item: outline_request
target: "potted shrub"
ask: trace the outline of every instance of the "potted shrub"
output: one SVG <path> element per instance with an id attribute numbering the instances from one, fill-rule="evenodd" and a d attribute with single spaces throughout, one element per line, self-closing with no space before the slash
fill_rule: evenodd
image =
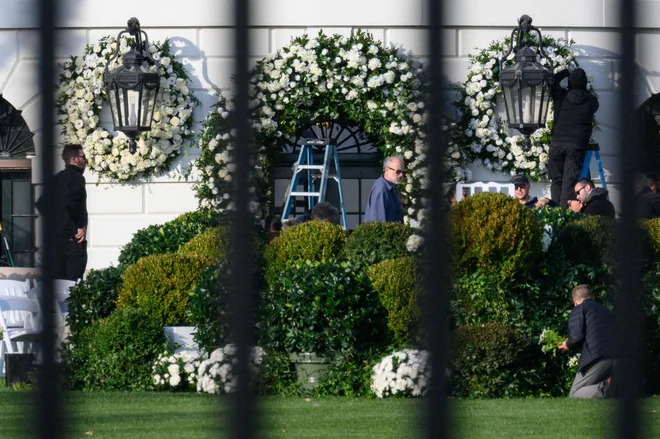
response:
<path id="1" fill-rule="evenodd" d="M 330 357 L 336 354 L 365 349 L 383 343 L 386 324 L 386 314 L 379 302 L 376 292 L 372 289 L 364 272 L 351 262 L 334 259 L 319 261 L 308 261 L 286 267 L 274 281 L 264 295 L 261 310 L 262 345 L 273 351 L 286 351 L 295 364 L 302 387 L 308 390 L 314 387 L 326 368 Z"/>

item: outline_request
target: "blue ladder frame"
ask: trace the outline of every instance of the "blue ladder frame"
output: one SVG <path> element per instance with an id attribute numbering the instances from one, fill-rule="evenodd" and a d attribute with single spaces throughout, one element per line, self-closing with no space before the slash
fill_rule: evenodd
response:
<path id="1" fill-rule="evenodd" d="M 601 160 L 599 150 L 599 148 L 595 148 L 587 151 L 579 179 L 590 177 L 590 164 L 592 155 L 595 155 L 597 165 L 601 184 L 604 189 L 607 189 L 606 183 Z"/>
<path id="2" fill-rule="evenodd" d="M 302 197 L 307 198 L 308 204 L 308 208 L 311 210 L 317 202 L 325 201 L 328 178 L 332 178 L 337 181 L 340 200 L 340 209 L 342 221 L 342 226 L 347 230 L 347 224 L 339 162 L 336 145 L 330 143 L 330 139 L 308 139 L 301 147 L 298 159 L 293 168 L 293 175 L 288 187 L 284 204 L 282 218 L 284 220 L 288 219 L 293 209 L 294 201 L 295 197 Z M 313 153 L 312 146 L 325 145 L 324 161 L 322 165 L 315 165 L 313 162 Z M 307 191 L 297 191 L 302 172 L 306 173 L 307 181 Z M 321 178 L 320 185 L 318 192 L 314 190 L 314 179 Z M 335 172 L 334 176 L 329 174 L 331 162 L 334 164 Z M 320 170 L 321 176 L 317 175 Z"/>

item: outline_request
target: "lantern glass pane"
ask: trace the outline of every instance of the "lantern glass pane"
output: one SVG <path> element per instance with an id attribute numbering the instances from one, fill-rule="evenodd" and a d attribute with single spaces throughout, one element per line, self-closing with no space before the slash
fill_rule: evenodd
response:
<path id="1" fill-rule="evenodd" d="M 127 116 L 126 120 L 127 122 L 127 126 L 133 127 L 137 127 L 139 114 L 138 115 L 139 107 L 139 97 L 140 93 L 136 90 L 126 90 L 127 102 Z"/>
<path id="2" fill-rule="evenodd" d="M 505 98 L 507 101 L 507 113 L 510 125 L 512 126 L 520 124 L 520 111 L 519 92 L 518 88 L 515 86 L 510 88 L 505 88 Z"/>
<path id="3" fill-rule="evenodd" d="M 536 99 L 535 90 L 536 87 L 532 86 L 528 86 L 521 89 L 522 99 L 522 124 L 535 124 L 536 120 L 535 116 L 537 113 L 537 104 L 538 100 Z"/>
<path id="4" fill-rule="evenodd" d="M 156 89 L 151 89 L 144 87 L 142 95 L 142 107 L 141 120 L 140 125 L 148 129 L 151 125 L 152 118 L 153 112 L 156 96 Z"/>
<path id="5" fill-rule="evenodd" d="M 550 95 L 548 87 L 546 82 L 543 82 L 542 87 L 538 87 L 537 95 L 541 105 L 539 117 L 539 122 L 541 126 L 546 126 L 547 117 L 550 101 Z"/>
<path id="6" fill-rule="evenodd" d="M 115 129 L 121 126 L 121 117 L 119 116 L 117 104 L 117 93 L 115 87 L 110 87 L 108 90 L 108 94 L 113 121 Z"/>

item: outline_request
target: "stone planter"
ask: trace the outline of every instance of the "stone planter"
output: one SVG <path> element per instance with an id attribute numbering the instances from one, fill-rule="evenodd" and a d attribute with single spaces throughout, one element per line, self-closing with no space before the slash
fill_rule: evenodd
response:
<path id="1" fill-rule="evenodd" d="M 291 362 L 295 364 L 298 379 L 304 390 L 312 390 L 326 373 L 328 369 L 330 361 L 323 356 L 315 353 L 293 353 L 289 355 Z"/>
<path id="2" fill-rule="evenodd" d="M 193 334 L 195 330 L 195 326 L 167 326 L 163 328 L 169 343 L 178 345 L 177 351 L 182 350 L 200 350 L 194 341 Z"/>

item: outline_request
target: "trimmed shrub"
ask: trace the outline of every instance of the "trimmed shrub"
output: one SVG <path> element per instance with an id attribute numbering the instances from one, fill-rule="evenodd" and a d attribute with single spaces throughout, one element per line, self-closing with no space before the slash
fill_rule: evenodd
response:
<path id="1" fill-rule="evenodd" d="M 166 347 L 166 341 L 162 325 L 152 320 L 142 311 L 131 308 L 125 308 L 114 312 L 108 317 L 95 322 L 80 332 L 71 345 L 67 345 L 64 351 L 65 369 L 69 385 L 72 389 L 97 390 L 137 390 L 150 388 L 152 383 L 151 366 L 157 357 Z"/>
<path id="2" fill-rule="evenodd" d="M 332 258 L 342 258 L 344 254 L 344 248 L 347 236 L 346 231 L 340 226 L 325 222 L 309 221 L 290 228 L 281 232 L 279 236 L 269 243 L 265 250 L 266 272 L 266 279 L 269 285 L 277 278 L 287 265 L 297 264 L 308 261 L 320 261 Z"/>
<path id="3" fill-rule="evenodd" d="M 517 395 L 517 389 L 512 389 L 516 380 L 515 375 L 530 345 L 528 340 L 521 331 L 503 324 L 494 322 L 471 326 L 459 327 L 453 335 L 451 347 L 451 366 L 456 395 L 462 397 L 495 397 L 508 396 L 512 393 Z"/>
<path id="4" fill-rule="evenodd" d="M 601 267 L 604 265 L 612 265 L 610 246 L 614 224 L 614 220 L 601 216 L 586 216 L 579 220 L 568 223 L 559 234 L 557 243 L 561 248 L 567 260 L 572 264 L 581 264 L 593 267 Z"/>
<path id="5" fill-rule="evenodd" d="M 386 323 L 385 311 L 380 304 L 376 292 L 371 289 L 366 275 L 355 265 L 349 262 L 331 259 L 324 261 L 309 261 L 295 265 L 288 266 L 265 293 L 261 309 L 261 345 L 270 350 L 295 353 L 304 352 L 313 352 L 323 354 L 343 351 L 362 350 L 377 346 L 384 341 L 384 334 Z"/>
<path id="6" fill-rule="evenodd" d="M 72 335 L 76 335 L 94 322 L 109 315 L 116 307 L 115 301 L 122 284 L 122 271 L 119 267 L 110 267 L 98 270 L 91 269 L 84 280 L 70 288 L 70 295 L 67 300 L 68 306 L 67 320 Z"/>
<path id="7" fill-rule="evenodd" d="M 640 226 L 644 234 L 642 239 L 644 244 L 645 244 L 648 257 L 650 259 L 651 263 L 660 261 L 660 218 L 654 218 L 652 219 L 647 219 L 640 221 Z"/>
<path id="8" fill-rule="evenodd" d="M 453 242 L 455 251 L 455 261 L 459 270 L 469 272 L 478 268 L 499 273 L 505 277 L 515 277 L 516 275 L 529 273 L 541 251 L 542 226 L 538 218 L 526 207 L 520 204 L 516 199 L 500 193 L 483 192 L 467 198 L 456 205 L 451 212 Z"/>
<path id="9" fill-rule="evenodd" d="M 407 346 L 413 344 L 418 335 L 420 312 L 418 304 L 419 296 L 419 291 L 417 283 L 417 277 L 418 269 L 416 261 L 413 257 L 408 256 L 400 258 L 385 260 L 371 267 L 368 271 L 368 275 L 373 287 L 379 295 L 380 301 L 388 313 L 388 327 L 395 342 L 400 346 Z"/>
<path id="10" fill-rule="evenodd" d="M 208 265 L 215 265 L 225 258 L 228 249 L 227 244 L 227 227 L 221 226 L 218 228 L 210 228 L 196 236 L 179 248 L 178 253 L 196 256 L 204 259 Z"/>
<path id="11" fill-rule="evenodd" d="M 200 279 L 202 272 L 206 267 L 205 260 L 196 256 L 174 253 L 172 254 L 154 255 L 142 258 L 135 264 L 127 268 L 123 277 L 123 286 L 119 294 L 117 304 L 119 308 L 135 307 L 145 312 L 150 319 L 162 326 L 183 325 L 191 324 L 188 314 L 188 307 L 190 291 Z"/>
<path id="12" fill-rule="evenodd" d="M 176 252 L 180 247 L 202 232 L 212 227 L 217 227 L 220 223 L 220 218 L 217 212 L 206 209 L 202 209 L 183 214 L 171 221 L 160 225 L 152 225 L 137 231 L 130 240 L 121 250 L 118 260 L 121 267 L 125 268 L 137 262 L 140 258 L 151 255 Z"/>
<path id="13" fill-rule="evenodd" d="M 393 222 L 367 222 L 359 225 L 349 236 L 346 242 L 346 256 L 350 259 L 370 265 L 376 264 L 387 259 L 397 258 L 407 254 L 406 244 L 409 237 L 414 233 L 414 229 L 401 223 Z"/>

